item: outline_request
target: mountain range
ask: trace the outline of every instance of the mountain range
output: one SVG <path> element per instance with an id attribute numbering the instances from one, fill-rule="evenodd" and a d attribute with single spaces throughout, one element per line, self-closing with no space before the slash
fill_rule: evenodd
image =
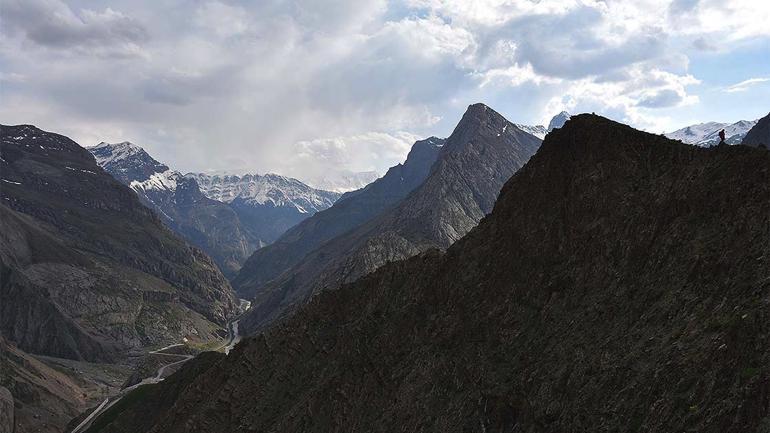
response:
<path id="1" fill-rule="evenodd" d="M 188 339 L 205 343 L 220 338 L 218 331 L 238 311 L 231 287 L 212 261 L 201 251 L 188 245 L 166 228 L 158 217 L 140 202 L 135 194 L 99 167 L 90 153 L 68 138 L 26 125 L 0 127 L 1 200 L 0 205 L 0 333 L 27 352 L 66 358 L 94 361 L 113 361 L 129 350 Z"/>
<path id="2" fill-rule="evenodd" d="M 74 429 L 98 405 L 98 416 L 77 432 L 274 431 L 398 430 L 447 431 L 761 431 L 768 415 L 760 403 L 765 392 L 764 295 L 768 280 L 770 154 L 746 146 L 765 148 L 770 141 L 770 115 L 760 119 L 736 141 L 741 121 L 729 130 L 731 145 L 706 149 L 638 131 L 594 115 L 558 114 L 547 127 L 513 124 L 482 103 L 470 106 L 449 137 L 416 141 L 405 161 L 368 185 L 345 193 L 316 190 L 298 180 L 278 175 L 182 173 L 169 168 L 132 143 L 103 143 L 87 150 L 67 138 L 26 125 L 0 127 L 0 429 L 51 432 Z M 244 315 L 220 267 L 253 307 Z M 692 129 L 713 136 L 715 124 Z M 253 335 L 231 350 L 240 333 Z M 203 351 L 215 348 L 231 355 Z"/>
<path id="3" fill-rule="evenodd" d="M 317 211 L 327 208 L 339 197 L 338 193 L 313 189 L 297 180 L 276 175 L 209 175 L 198 173 L 182 174 L 155 160 L 142 148 L 129 142 L 113 143 L 102 143 L 89 149 L 99 165 L 121 182 L 135 191 L 143 203 L 155 211 L 169 227 L 212 257 L 226 276 L 233 277 L 252 252 L 273 241 L 286 230 Z"/>
<path id="4" fill-rule="evenodd" d="M 354 227 L 341 227 L 335 237 L 316 236 L 317 222 L 323 221 L 324 213 L 347 214 L 343 207 L 347 200 L 370 202 L 380 197 L 374 189 L 364 190 L 340 201 L 340 205 L 318 214 L 314 221 L 308 220 L 305 227 L 286 233 L 287 242 L 280 239 L 275 246 L 251 257 L 233 283 L 241 296 L 254 295 L 251 309 L 241 321 L 243 330 L 253 331 L 267 325 L 301 305 L 322 290 L 338 288 L 341 284 L 353 281 L 390 261 L 404 259 L 431 248 L 445 249 L 468 232 L 490 211 L 504 182 L 534 154 L 541 142 L 537 137 L 523 131 L 484 104 L 470 106 L 450 137 L 445 140 L 431 139 L 416 143 L 404 166 L 393 169 L 380 180 L 384 186 L 395 176 L 402 180 L 405 167 L 415 173 L 410 182 L 396 182 L 396 193 L 385 197 L 404 196 L 400 200 L 372 206 L 383 210 L 359 219 Z M 303 258 L 299 257 L 303 251 L 309 251 Z M 352 221 L 344 217 L 335 220 Z M 303 229 L 307 237 L 301 235 Z"/>
<path id="5" fill-rule="evenodd" d="M 741 144 L 748 131 L 758 122 L 756 120 L 752 121 L 742 120 L 731 124 L 716 122 L 708 122 L 693 125 L 665 134 L 668 138 L 681 141 L 685 143 L 697 145 L 703 147 L 713 146 L 719 144 L 720 140 L 718 133 L 724 128 L 726 137 L 725 142 L 728 144 Z"/>
<path id="6" fill-rule="evenodd" d="M 598 116 L 580 114 L 549 134 L 531 160 L 505 183 L 492 213 L 444 252 L 432 248 L 406 260 L 395 261 L 354 282 L 318 294 L 283 322 L 241 342 L 229 356 L 210 354 L 196 358 L 167 380 L 141 390 L 104 414 L 92 432 L 353 431 L 510 432 L 585 431 L 671 432 L 675 431 L 732 432 L 764 431 L 767 426 L 767 295 L 770 278 L 770 153 L 741 145 L 704 149 L 633 129 Z M 511 144 L 524 135 L 486 108 L 473 106 L 443 146 L 432 170 L 467 158 L 467 149 L 488 150 L 500 141 Z M 418 196 L 421 186 L 406 198 Z"/>

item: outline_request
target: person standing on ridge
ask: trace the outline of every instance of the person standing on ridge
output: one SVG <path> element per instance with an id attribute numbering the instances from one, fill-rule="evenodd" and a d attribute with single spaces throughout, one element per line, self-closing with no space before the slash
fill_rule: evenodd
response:
<path id="1" fill-rule="evenodd" d="M 725 130 L 723 129 L 718 133 L 720 140 L 719 145 L 721 145 L 725 144 Z"/>

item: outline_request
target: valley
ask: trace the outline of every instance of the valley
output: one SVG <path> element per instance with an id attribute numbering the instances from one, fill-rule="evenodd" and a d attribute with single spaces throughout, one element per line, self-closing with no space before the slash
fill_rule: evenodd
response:
<path id="1" fill-rule="evenodd" d="M 562 0 L 204 0 L 0 0 L 0 433 L 770 433 L 770 62 L 770 2 L 743 0 L 566 1 Z"/>

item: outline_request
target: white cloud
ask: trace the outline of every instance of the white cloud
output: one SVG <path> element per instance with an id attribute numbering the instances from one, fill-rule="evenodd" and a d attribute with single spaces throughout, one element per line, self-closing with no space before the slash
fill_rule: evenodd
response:
<path id="1" fill-rule="evenodd" d="M 725 88 L 725 92 L 731 93 L 738 92 L 742 92 L 747 90 L 752 86 L 766 82 L 770 82 L 770 78 L 751 78 L 732 85 Z"/>
<path id="2" fill-rule="evenodd" d="M 400 2 L 327 0 L 260 1 L 210 0 L 192 3 L 127 0 L 1 0 L 0 58 L 3 99 L 0 115 L 5 122 L 32 123 L 73 136 L 87 144 L 102 140 L 130 139 L 148 147 L 157 157 L 183 170 L 241 168 L 298 175 L 306 171 L 327 171 L 339 169 L 381 171 L 403 158 L 415 137 L 449 134 L 467 104 L 485 101 L 517 122 L 546 121 L 557 111 L 597 111 L 641 127 L 656 128 L 668 121 L 672 110 L 698 104 L 699 77 L 690 70 L 689 54 L 710 49 L 715 56 L 768 35 L 768 3 L 749 0 L 614 0 L 404 0 Z M 725 90 L 737 95 L 752 83 L 739 83 Z"/>

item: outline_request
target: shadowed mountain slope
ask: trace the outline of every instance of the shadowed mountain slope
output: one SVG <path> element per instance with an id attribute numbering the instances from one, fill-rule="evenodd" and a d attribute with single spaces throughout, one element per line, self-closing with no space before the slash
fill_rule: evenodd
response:
<path id="1" fill-rule="evenodd" d="M 237 311 L 232 289 L 208 257 L 178 238 L 147 208 L 141 204 L 134 193 L 97 166 L 90 153 L 68 138 L 25 125 L 0 126 L 0 333 L 27 352 L 75 359 L 108 360 L 129 349 L 146 345 L 180 341 L 184 337 L 205 342 L 215 338 L 214 332 Z"/>
<path id="2" fill-rule="evenodd" d="M 242 322 L 244 330 L 252 332 L 293 310 L 321 290 L 338 288 L 342 283 L 353 281 L 390 261 L 404 259 L 431 248 L 446 248 L 469 231 L 491 210 L 502 186 L 534 153 L 541 143 L 540 139 L 521 130 L 483 103 L 470 106 L 451 135 L 441 148 L 426 180 L 398 204 L 360 226 L 329 241 L 303 258 L 298 264 L 258 290 L 252 304 L 252 308 Z"/>
<path id="3" fill-rule="evenodd" d="M 433 250 L 408 260 L 392 263 L 340 290 L 323 292 L 286 322 L 238 345 L 232 353 L 190 382 L 170 409 L 149 415 L 157 419 L 152 429 L 136 428 L 136 417 L 118 418 L 100 432 L 340 431 L 511 432 L 593 431 L 598 432 L 762 432 L 768 425 L 770 260 L 770 153 L 741 146 L 701 149 L 642 132 L 594 115 L 578 115 L 548 136 L 538 153 L 506 184 L 492 214 L 444 253 Z"/>
<path id="4" fill-rule="evenodd" d="M 758 120 L 756 124 L 746 135 L 741 144 L 756 147 L 763 146 L 767 149 L 770 149 L 770 113 L 768 115 Z"/>
<path id="5" fill-rule="evenodd" d="M 240 296 L 251 299 L 260 287 L 298 263 L 309 253 L 331 239 L 359 226 L 368 221 L 401 200 L 424 181 L 437 157 L 444 140 L 432 137 L 425 140 L 417 141 L 413 146 L 405 162 L 389 169 L 386 175 L 363 188 L 343 195 L 331 208 L 318 213 L 290 229 L 275 242 L 257 251 L 250 257 L 233 283 Z"/>

